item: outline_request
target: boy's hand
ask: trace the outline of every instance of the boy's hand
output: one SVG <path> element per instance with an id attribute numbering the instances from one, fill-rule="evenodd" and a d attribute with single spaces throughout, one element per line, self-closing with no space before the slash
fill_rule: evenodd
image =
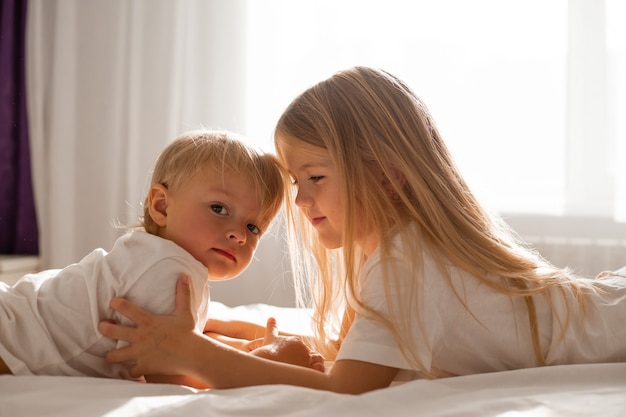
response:
<path id="1" fill-rule="evenodd" d="M 325 367 L 323 357 L 310 349 L 298 336 L 280 336 L 275 318 L 268 318 L 264 339 L 252 340 L 248 346 L 251 350 L 251 354 L 268 359 L 300 366 L 311 368 L 324 373 Z"/>

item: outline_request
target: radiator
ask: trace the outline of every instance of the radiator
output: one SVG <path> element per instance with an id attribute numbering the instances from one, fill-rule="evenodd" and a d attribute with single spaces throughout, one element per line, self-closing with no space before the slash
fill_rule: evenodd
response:
<path id="1" fill-rule="evenodd" d="M 39 268 L 39 258 L 35 256 L 7 255 L 0 255 L 0 281 L 7 283 L 11 285 L 24 275 L 30 273 L 37 272 Z"/>
<path id="2" fill-rule="evenodd" d="M 608 270 L 616 270 L 626 265 L 626 224 L 613 221 L 612 219 L 602 219 L 578 217 L 514 215 L 504 217 L 508 224 L 520 235 L 522 239 L 535 249 L 545 258 L 558 267 L 569 267 L 579 274 L 594 277 L 600 272 Z"/>
<path id="3" fill-rule="evenodd" d="M 587 276 L 595 276 L 601 271 L 618 269 L 626 265 L 626 240 L 610 239 L 569 238 L 559 237 L 545 237 L 529 236 L 524 239 L 545 258 L 555 265 L 561 267 L 569 267 L 579 274 Z"/>

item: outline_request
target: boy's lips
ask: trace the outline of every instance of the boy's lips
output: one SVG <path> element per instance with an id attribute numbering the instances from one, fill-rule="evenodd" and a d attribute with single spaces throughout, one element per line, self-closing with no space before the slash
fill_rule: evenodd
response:
<path id="1" fill-rule="evenodd" d="M 224 249 L 214 248 L 213 250 L 219 254 L 223 256 L 232 260 L 232 261 L 236 261 L 236 258 L 234 252 Z"/>

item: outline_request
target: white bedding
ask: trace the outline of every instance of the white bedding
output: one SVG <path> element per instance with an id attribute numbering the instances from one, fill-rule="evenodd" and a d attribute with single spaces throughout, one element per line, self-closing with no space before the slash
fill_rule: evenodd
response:
<path id="1" fill-rule="evenodd" d="M 284 385 L 264 386 L 224 390 L 196 390 L 182 386 L 161 384 L 145 384 L 129 381 L 94 378 L 28 376 L 30 377 L 0 376 L 0 417 L 42 416 L 77 417 L 102 416 L 112 417 L 125 416 L 278 416 L 445 416 L 481 417 L 556 416 L 626 416 L 626 364 L 596 364 L 559 366 L 450 378 L 431 381 L 420 380 L 357 396 L 343 395 Z M 229 308 L 214 302 L 214 315 L 264 322 L 268 315 L 274 315 L 285 330 L 296 331 L 306 318 L 306 312 L 263 305 Z"/>

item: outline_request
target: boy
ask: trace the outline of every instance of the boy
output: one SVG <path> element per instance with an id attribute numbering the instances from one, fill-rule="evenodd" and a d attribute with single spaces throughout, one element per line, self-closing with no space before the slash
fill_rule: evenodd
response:
<path id="1" fill-rule="evenodd" d="M 108 364 L 105 359 L 106 352 L 118 346 L 114 340 L 103 337 L 97 329 L 102 316 L 121 323 L 130 323 L 108 307 L 113 296 L 124 296 L 154 313 L 167 314 L 173 311 L 176 278 L 182 274 L 189 276 L 194 292 L 193 304 L 197 330 L 202 332 L 208 318 L 209 292 L 208 281 L 229 279 L 241 274 L 249 264 L 260 239 L 282 204 L 286 177 L 273 155 L 259 153 L 241 142 L 228 132 L 198 130 L 185 133 L 176 139 L 165 149 L 156 162 L 149 191 L 145 201 L 141 225 L 118 239 L 110 252 L 97 249 L 80 261 L 63 269 L 50 270 L 25 276 L 12 287 L 0 283 L 0 373 L 11 373 L 15 375 L 80 375 L 128 378 L 123 366 Z M 198 386 L 192 381 L 153 377 L 154 381 L 183 383 Z"/>

